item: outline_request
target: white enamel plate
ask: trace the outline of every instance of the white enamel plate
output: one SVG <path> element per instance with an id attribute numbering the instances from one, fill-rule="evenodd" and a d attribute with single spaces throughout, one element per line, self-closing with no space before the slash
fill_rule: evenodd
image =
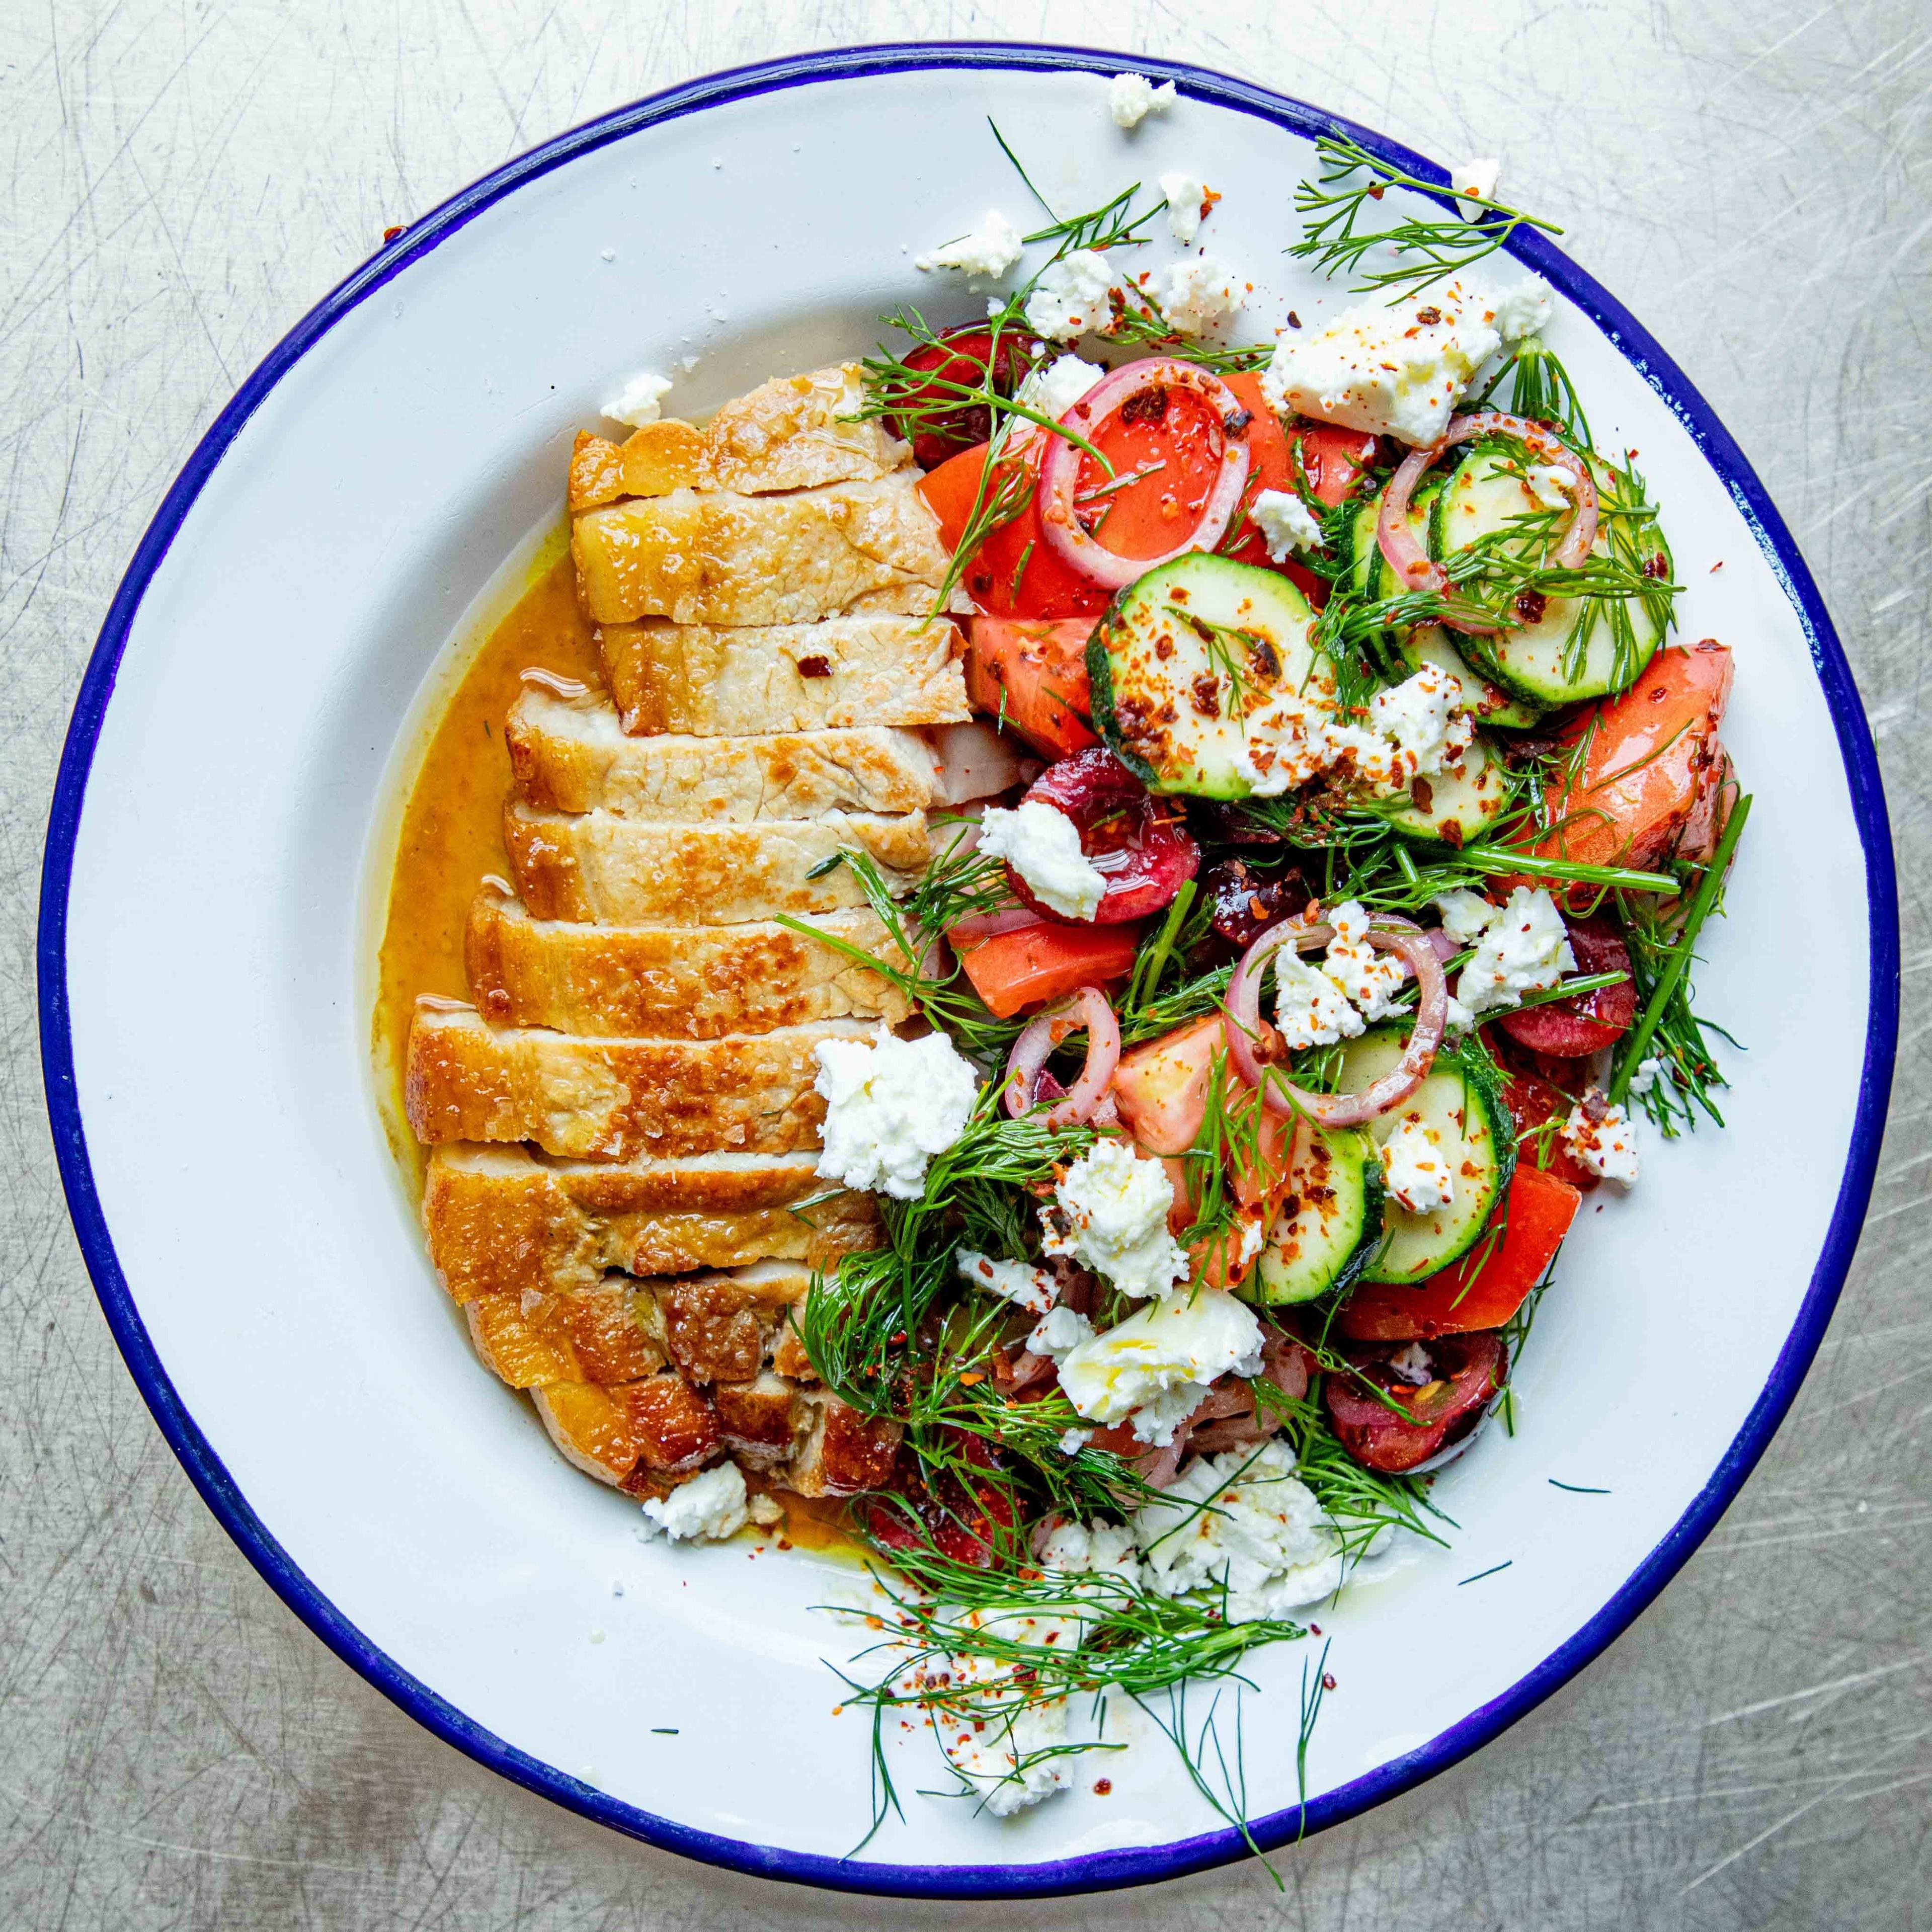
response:
<path id="1" fill-rule="evenodd" d="M 799 1552 L 640 1544 L 634 1505 L 566 1467 L 524 1401 L 482 1370 L 430 1270 L 378 1123 L 368 1066 L 374 927 L 399 785 L 476 602 L 518 546 L 557 517 L 568 443 L 617 379 L 646 368 L 678 375 L 670 406 L 698 414 L 767 376 L 868 350 L 880 317 L 909 299 L 960 320 L 982 302 L 911 260 L 1000 208 L 1026 226 L 1030 200 L 987 128 L 992 117 L 1055 208 L 1072 212 L 1182 166 L 1222 188 L 1211 246 L 1254 284 L 1244 329 L 1253 340 L 1349 300 L 1289 262 L 1290 193 L 1330 117 L 1217 74 L 1148 64 L 1181 99 L 1129 136 L 1106 114 L 1103 58 L 1047 49 L 945 46 L 817 56 L 707 80 L 622 111 L 508 166 L 418 224 L 320 305 L 250 379 L 176 483 L 122 584 L 80 694 L 52 814 L 40 941 L 46 1088 L 73 1215 L 110 1322 L 160 1425 L 208 1503 L 273 1587 L 346 1661 L 436 1733 L 516 1780 L 617 1828 L 718 1864 L 836 1886 L 960 1895 L 1078 1890 L 1174 1875 L 1243 1851 L 1147 1721 L 1110 1720 L 1130 1748 L 1083 1768 L 1076 1790 L 1008 1822 L 946 1798 L 928 1738 L 892 1742 L 906 1814 L 848 1858 L 868 1820 L 868 1729 L 829 1669 L 862 1640 L 812 1606 L 852 1588 L 850 1568 Z M 1756 802 L 1723 921 L 1708 932 L 1699 999 L 1749 1050 L 1726 1057 L 1728 1130 L 1660 1148 L 1628 1200 L 1591 1198 L 1520 1367 L 1518 1433 L 1492 1429 L 1436 1491 L 1460 1528 L 1448 1552 L 1418 1546 L 1319 1612 L 1337 1684 L 1313 1736 L 1304 1814 L 1294 1768 L 1305 1644 L 1260 1653 L 1244 1710 L 1249 1809 L 1264 1846 L 1350 1816 L 1456 1761 L 1546 1696 L 1630 1623 L 1715 1522 L 1788 1407 L 1839 1292 L 1868 1198 L 1896 1035 L 1897 920 L 1882 798 L 1851 679 L 1804 564 L 1733 442 L 1662 351 L 1614 299 L 1535 238 L 1516 251 L 1560 291 L 1551 341 L 1578 378 L 1600 443 L 1640 449 L 1685 582 L 1682 634 L 1722 638 L 1737 657 L 1726 740 Z M 1366 146 L 1432 179 L 1442 171 L 1359 128 Z"/>

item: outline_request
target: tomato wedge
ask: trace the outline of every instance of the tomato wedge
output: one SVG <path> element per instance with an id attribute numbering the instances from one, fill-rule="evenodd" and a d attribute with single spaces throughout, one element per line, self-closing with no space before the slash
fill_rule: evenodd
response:
<path id="1" fill-rule="evenodd" d="M 911 399 L 926 412 L 917 423 L 895 414 L 886 419 L 893 434 L 910 440 L 916 461 L 929 469 L 966 448 L 986 442 L 992 424 L 989 406 L 963 402 L 945 408 L 952 386 L 980 387 L 992 370 L 994 393 L 1010 397 L 1029 370 L 1037 344 L 1034 339 L 1009 329 L 1002 332 L 996 359 L 992 331 L 971 325 L 945 331 L 935 343 L 920 344 L 902 358 L 907 368 L 930 374 L 930 383 Z"/>
<path id="2" fill-rule="evenodd" d="M 1580 1190 L 1538 1168 L 1520 1163 L 1510 1184 L 1504 1232 L 1492 1248 L 1480 1244 L 1474 1259 L 1449 1268 L 1413 1286 L 1369 1284 L 1358 1288 L 1339 1312 L 1342 1334 L 1356 1340 L 1431 1340 L 1441 1336 L 1498 1328 L 1510 1319 L 1542 1276 L 1574 1220 L 1582 1198 Z"/>
<path id="3" fill-rule="evenodd" d="M 962 966 L 979 996 L 996 1017 L 1010 1018 L 1027 1006 L 1060 998 L 1084 985 L 1097 985 L 1124 976 L 1132 968 L 1139 928 L 1130 925 L 1098 926 L 1042 922 L 980 939 L 953 942 Z"/>
<path id="4" fill-rule="evenodd" d="M 1024 470 L 1028 491 L 1018 516 L 987 536 L 966 567 L 962 582 L 977 610 L 993 616 L 1054 620 L 1100 614 L 1109 601 L 1109 592 L 1074 571 L 1043 542 L 1033 485 L 1043 437 L 1036 436 L 1010 463 Z M 950 550 L 957 551 L 981 496 L 988 446 L 983 443 L 950 458 L 922 478 L 918 487 L 938 520 L 941 538 Z M 995 485 L 986 484 L 987 500 Z"/>
<path id="5" fill-rule="evenodd" d="M 1537 847 L 1538 854 L 1588 864 L 1615 864 L 1646 869 L 1669 857 L 1708 791 L 1711 772 L 1724 760 L 1718 736 L 1733 668 L 1729 648 L 1708 638 L 1694 646 L 1660 648 L 1628 691 L 1585 712 L 1564 733 L 1568 744 L 1582 746 L 1580 766 L 1565 790 L 1550 802 L 1553 830 Z M 1586 902 L 1593 889 L 1572 888 L 1572 902 Z"/>
<path id="6" fill-rule="evenodd" d="M 1160 1156 L 1179 1156 L 1192 1145 L 1202 1126 L 1215 1054 L 1226 1051 L 1222 1017 L 1216 1012 L 1124 1054 L 1112 1077 L 1112 1088 L 1122 1121 L 1140 1145 Z"/>
<path id="7" fill-rule="evenodd" d="M 974 708 L 1050 758 L 1064 757 L 1099 742 L 1088 722 L 1092 697 L 1084 653 L 1094 626 L 1084 618 L 1046 622 L 979 616 L 970 620 L 965 673 L 968 699 Z"/>

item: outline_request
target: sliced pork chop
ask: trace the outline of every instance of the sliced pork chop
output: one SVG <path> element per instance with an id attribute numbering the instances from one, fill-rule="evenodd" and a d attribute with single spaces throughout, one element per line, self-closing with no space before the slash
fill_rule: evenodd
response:
<path id="1" fill-rule="evenodd" d="M 911 449 L 876 421 L 857 420 L 864 404 L 860 366 L 850 362 L 800 375 L 776 378 L 722 407 L 704 424 L 670 418 L 641 426 L 621 446 L 584 433 L 578 436 L 569 470 L 569 508 L 573 515 L 626 497 L 656 497 L 680 488 L 730 490 L 748 494 L 804 489 L 844 481 L 875 479 L 903 467 L 911 460 Z"/>
<path id="2" fill-rule="evenodd" d="M 853 610 L 920 614 L 931 608 L 949 564 L 934 516 L 917 490 L 914 473 L 902 471 L 875 481 L 838 483 L 782 496 L 680 489 L 663 496 L 628 500 L 590 511 L 574 519 L 572 541 L 580 608 L 592 623 L 626 622 L 656 615 L 684 624 L 767 625 L 811 622 Z"/>
<path id="3" fill-rule="evenodd" d="M 872 1038 L 874 1030 L 860 1021 L 838 1020 L 701 1041 L 578 1036 L 540 1029 L 494 1028 L 472 1009 L 450 1010 L 423 1004 L 413 1017 L 406 1058 L 405 1102 L 411 1126 L 422 1143 L 530 1142 L 559 1157 L 626 1160 L 648 1153 L 668 1158 L 714 1151 L 781 1154 L 818 1146 L 825 1104 L 814 1089 L 815 1046 L 824 1040 Z"/>
<path id="4" fill-rule="evenodd" d="M 472 994 L 482 1014 L 495 1024 L 548 1028 L 568 1033 L 704 1040 L 842 1018 L 880 1018 L 894 1024 L 908 1017 L 910 1004 L 899 986 L 841 949 L 850 947 L 904 971 L 908 965 L 877 915 L 867 908 L 820 914 L 811 921 L 822 940 L 766 920 L 729 926 L 608 926 L 533 919 L 520 902 L 486 888 L 474 902 L 466 935 L 466 961 Z"/>
<path id="5" fill-rule="evenodd" d="M 429 1160 L 422 1211 L 432 1259 L 448 1293 L 464 1304 L 482 1295 L 572 1292 L 597 1287 L 611 1269 L 644 1277 L 732 1268 L 769 1259 L 830 1267 L 842 1255 L 876 1245 L 880 1231 L 872 1197 L 830 1185 L 815 1174 L 816 1156 L 808 1150 L 777 1156 L 730 1153 L 611 1164 L 547 1160 L 521 1147 L 460 1144 L 435 1148 Z"/>
<path id="6" fill-rule="evenodd" d="M 604 676 L 628 734 L 682 733 L 706 736 L 870 726 L 915 726 L 964 722 L 970 716 L 962 667 L 965 643 L 958 627 L 946 618 L 879 615 L 836 617 L 822 622 L 726 627 L 652 619 L 601 626 L 597 636 Z"/>
<path id="7" fill-rule="evenodd" d="M 866 851 L 878 862 L 894 892 L 909 891 L 933 854 L 934 842 L 925 816 L 830 814 L 818 820 L 698 826 L 622 818 L 602 811 L 571 815 L 538 812 L 514 802 L 506 808 L 504 836 L 514 880 L 525 904 L 539 919 L 636 924 L 723 925 L 838 910 L 866 904 L 864 890 L 849 866 L 827 864 L 850 848 Z"/>

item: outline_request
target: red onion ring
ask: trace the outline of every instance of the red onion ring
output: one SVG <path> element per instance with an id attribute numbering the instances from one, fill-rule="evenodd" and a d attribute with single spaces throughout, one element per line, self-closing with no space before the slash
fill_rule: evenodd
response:
<path id="1" fill-rule="evenodd" d="M 1077 520 L 1076 498 L 1082 449 L 1063 436 L 1052 436 L 1041 464 L 1036 499 L 1042 531 L 1047 545 L 1068 567 L 1109 590 L 1122 588 L 1156 567 L 1192 551 L 1214 548 L 1233 518 L 1248 479 L 1251 458 L 1245 432 L 1225 429 L 1220 473 L 1196 528 L 1185 541 L 1162 556 L 1130 559 L 1108 550 Z M 1219 378 L 1198 366 L 1172 359 L 1156 358 L 1126 364 L 1097 384 L 1059 419 L 1088 438 L 1128 398 L 1154 384 L 1192 391 L 1204 401 L 1224 427 L 1244 417 L 1245 407 Z"/>
<path id="2" fill-rule="evenodd" d="M 956 946 L 970 946 L 1006 932 L 1046 923 L 1041 914 L 1024 905 L 1006 908 L 998 911 L 963 917 L 947 930 L 946 937 Z"/>
<path id="3" fill-rule="evenodd" d="M 1059 1040 L 1083 1026 L 1088 1034 L 1087 1057 L 1080 1076 L 1072 1089 L 1045 1115 L 1045 1125 L 1055 1128 L 1090 1120 L 1102 1100 L 1120 1058 L 1121 1044 L 1119 1024 L 1106 998 L 1097 988 L 1083 986 L 1066 1000 L 1034 1018 L 1016 1040 L 1010 1054 L 1005 1102 L 1009 1114 L 1016 1118 L 1029 1112 L 1037 1102 L 1037 1091 L 1046 1060 Z"/>
<path id="4" fill-rule="evenodd" d="M 1393 1070 L 1358 1094 L 1316 1094 L 1298 1087 L 1265 1066 L 1255 1050 L 1262 1026 L 1259 1006 L 1263 968 L 1277 950 L 1291 943 L 1298 953 L 1325 944 L 1334 937 L 1334 927 L 1290 919 L 1279 922 L 1256 940 L 1232 976 L 1225 1002 L 1224 1030 L 1231 1058 L 1244 1078 L 1260 1091 L 1268 1108 L 1285 1118 L 1304 1116 L 1324 1126 L 1358 1126 L 1398 1106 L 1415 1090 L 1432 1066 L 1446 1026 L 1448 994 L 1445 975 L 1426 937 L 1417 931 L 1371 927 L 1367 936 L 1372 945 L 1402 958 L 1418 983 L 1418 1003 L 1415 1023 L 1401 1059 Z"/>
<path id="5" fill-rule="evenodd" d="M 1444 569 L 1423 550 L 1408 524 L 1412 494 L 1426 472 L 1445 450 L 1461 442 L 1485 434 L 1504 434 L 1522 442 L 1531 454 L 1564 469 L 1572 478 L 1574 511 L 1569 527 L 1553 556 L 1554 562 L 1567 569 L 1580 567 L 1594 546 L 1599 523 L 1598 494 L 1587 464 L 1540 423 L 1503 412 L 1489 411 L 1451 418 L 1442 439 L 1432 445 L 1412 449 L 1390 481 L 1378 514 L 1376 537 L 1382 554 L 1406 590 L 1444 594 L 1449 586 Z M 1447 613 L 1443 621 L 1469 634 L 1499 635 L 1505 628 Z"/>

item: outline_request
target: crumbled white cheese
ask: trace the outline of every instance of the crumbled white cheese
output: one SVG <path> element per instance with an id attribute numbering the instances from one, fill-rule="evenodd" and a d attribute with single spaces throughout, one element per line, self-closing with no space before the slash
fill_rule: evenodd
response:
<path id="1" fill-rule="evenodd" d="M 785 1508 L 772 1496 L 761 1493 L 751 1496 L 748 1504 L 748 1513 L 751 1520 L 760 1526 L 770 1527 L 782 1523 L 786 1519 Z"/>
<path id="2" fill-rule="evenodd" d="M 1454 1196 L 1454 1177 L 1438 1130 L 1426 1124 L 1418 1112 L 1404 1114 L 1379 1151 L 1388 1194 L 1404 1209 L 1421 1214 L 1452 1204 Z"/>
<path id="3" fill-rule="evenodd" d="M 1029 1334 L 1026 1346 L 1029 1353 L 1058 1360 L 1093 1336 L 1095 1331 L 1087 1316 L 1064 1306 L 1056 1306 L 1050 1309 Z"/>
<path id="4" fill-rule="evenodd" d="M 723 1540 L 734 1534 L 746 1523 L 748 1516 L 747 1492 L 742 1474 L 735 1463 L 727 1461 L 683 1481 L 664 1498 L 649 1498 L 642 1506 L 651 1534 L 662 1533 L 675 1540 Z"/>
<path id="5" fill-rule="evenodd" d="M 1399 956 L 1376 950 L 1369 942 L 1370 916 L 1359 902 L 1351 900 L 1330 910 L 1327 917 L 1334 930 L 1321 970 L 1370 1022 L 1385 1017 L 1394 1010 L 1393 998 L 1403 984 L 1407 969 Z"/>
<path id="6" fill-rule="evenodd" d="M 1464 889 L 1455 889 L 1436 898 L 1432 903 L 1440 915 L 1443 930 L 1460 946 L 1468 946 L 1478 940 L 1500 910 L 1475 892 Z"/>
<path id="7" fill-rule="evenodd" d="M 1006 274 L 1020 258 L 1024 247 L 1020 231 L 998 210 L 988 210 L 980 229 L 914 259 L 914 267 L 922 271 L 947 268 L 959 270 L 972 277 L 998 278 Z"/>
<path id="8" fill-rule="evenodd" d="M 1476 1016 L 1452 993 L 1447 998 L 1444 1023 L 1445 1034 L 1452 1036 L 1467 1034 L 1475 1024 Z"/>
<path id="9" fill-rule="evenodd" d="M 638 428 L 660 420 L 660 401 L 674 385 L 669 379 L 647 371 L 634 375 L 626 382 L 616 397 L 599 406 L 604 417 Z"/>
<path id="10" fill-rule="evenodd" d="M 1106 375 L 1106 368 L 1072 354 L 1065 354 L 1030 372 L 1021 385 L 1016 397 L 1018 401 L 1057 421 Z"/>
<path id="11" fill-rule="evenodd" d="M 1055 1526 L 1040 1548 L 1042 1568 L 1072 1574 L 1112 1575 L 1138 1583 L 1141 1573 L 1139 1555 L 1132 1528 L 1102 1521 L 1089 1526 L 1068 1521 Z"/>
<path id="12" fill-rule="evenodd" d="M 1576 964 L 1563 920 L 1546 890 L 1518 886 L 1500 912 L 1490 922 L 1471 960 L 1459 976 L 1455 994 L 1472 1015 L 1520 1004 L 1522 993 L 1553 988 Z"/>
<path id="13" fill-rule="evenodd" d="M 1264 395 L 1280 414 L 1300 413 L 1420 446 L 1439 440 L 1466 385 L 1504 342 L 1532 331 L 1550 312 L 1547 287 L 1534 281 L 1500 296 L 1453 281 L 1393 308 L 1372 301 L 1348 308 L 1321 327 L 1290 332 L 1281 338 L 1261 380 Z"/>
<path id="14" fill-rule="evenodd" d="M 996 1260 L 978 1251 L 962 1248 L 956 1252 L 956 1264 L 958 1273 L 968 1282 L 1032 1313 L 1043 1314 L 1053 1307 L 1059 1292 L 1054 1277 L 1048 1271 L 1022 1262 Z"/>
<path id="15" fill-rule="evenodd" d="M 970 1653 L 933 1657 L 916 1670 L 914 1681 L 953 1700 L 963 1689 L 976 1694 L 964 1708 L 932 1708 L 929 1714 L 935 1735 L 950 1764 L 982 1795 L 982 1808 L 994 1817 L 1010 1816 L 1070 1786 L 1070 1758 L 1059 1750 L 1067 1742 L 1067 1705 L 1064 1697 L 1012 1703 L 1013 1664 Z M 1008 1643 L 1074 1648 L 1082 1631 L 1080 1619 L 976 1610 L 961 1613 L 957 1623 Z M 970 1714 L 983 1705 L 983 1719 Z"/>
<path id="16" fill-rule="evenodd" d="M 1174 1198 L 1172 1183 L 1158 1160 L 1140 1158 L 1121 1140 L 1103 1137 L 1067 1168 L 1056 1185 L 1053 1204 L 1040 1210 L 1048 1252 L 1067 1255 L 1108 1278 L 1120 1292 L 1138 1299 L 1158 1295 L 1187 1276 L 1187 1256 L 1167 1230 Z"/>
<path id="17" fill-rule="evenodd" d="M 1377 693 L 1370 705 L 1371 728 L 1393 742 L 1400 758 L 1390 761 L 1398 786 L 1418 776 L 1436 774 L 1459 760 L 1474 738 L 1474 726 L 1463 706 L 1466 692 L 1462 681 L 1436 664 L 1426 664 L 1402 683 Z"/>
<path id="18" fill-rule="evenodd" d="M 1250 509 L 1250 518 L 1261 532 L 1272 561 L 1284 562 L 1292 550 L 1311 551 L 1324 547 L 1322 524 L 1297 493 L 1269 488 L 1258 493 Z"/>
<path id="19" fill-rule="evenodd" d="M 1650 1091 L 1660 1074 L 1664 1071 L 1664 1064 L 1659 1058 L 1650 1055 L 1640 1063 L 1630 1082 L 1628 1090 L 1632 1097 L 1640 1097 Z"/>
<path id="20" fill-rule="evenodd" d="M 1560 1131 L 1564 1145 L 1583 1166 L 1600 1176 L 1628 1186 L 1637 1180 L 1639 1168 L 1636 1124 L 1622 1106 L 1608 1105 L 1599 1090 L 1592 1088 L 1583 1102 L 1574 1107 Z"/>
<path id="21" fill-rule="evenodd" d="M 1028 800 L 1012 809 L 988 807 L 981 820 L 977 850 L 1006 861 L 1034 896 L 1052 910 L 1072 920 L 1092 920 L 1106 890 L 1106 878 L 1082 851 L 1079 830 L 1065 813 L 1042 801 Z"/>
<path id="22" fill-rule="evenodd" d="M 1233 313 L 1241 306 L 1242 296 L 1232 270 L 1213 256 L 1202 255 L 1170 265 L 1163 275 L 1159 293 L 1160 304 L 1171 326 L 1184 334 L 1199 334 L 1220 316 Z"/>
<path id="23" fill-rule="evenodd" d="M 1362 1034 L 1365 1022 L 1336 982 L 1322 971 L 1284 948 L 1275 954 L 1277 989 L 1276 1022 L 1288 1047 L 1295 1052 L 1335 1043 Z"/>
<path id="24" fill-rule="evenodd" d="M 1096 1431 L 1070 1427 L 1062 1433 L 1058 1446 L 1064 1454 L 1072 1456 L 1088 1443 Z"/>
<path id="25" fill-rule="evenodd" d="M 1086 332 L 1101 328 L 1110 318 L 1108 292 L 1114 285 L 1114 272 L 1096 251 L 1084 250 L 1074 252 L 1047 267 L 1027 302 L 1024 310 L 1027 325 L 1037 336 L 1070 344 Z"/>
<path id="26" fill-rule="evenodd" d="M 1156 86 L 1140 74 L 1129 72 L 1116 75 L 1108 85 L 1107 106 L 1115 125 L 1125 130 L 1132 130 L 1150 113 L 1162 113 L 1178 100 L 1177 88 L 1171 81 Z"/>
<path id="27" fill-rule="evenodd" d="M 1539 332 L 1548 326 L 1553 312 L 1553 298 L 1548 284 L 1533 275 L 1495 298 L 1493 322 L 1498 333 L 1506 344 Z"/>
<path id="28" fill-rule="evenodd" d="M 828 1106 L 817 1174 L 854 1188 L 878 1190 L 902 1201 L 918 1198 L 930 1159 L 952 1145 L 964 1127 L 976 1098 L 980 1076 L 943 1034 L 937 1032 L 908 1041 L 883 1033 L 875 1042 L 851 1039 L 821 1040 L 814 1048 L 818 1068 L 814 1085 Z"/>
<path id="29" fill-rule="evenodd" d="M 1546 510 L 1565 511 L 1570 508 L 1576 484 L 1571 472 L 1558 464 L 1539 464 L 1529 466 L 1525 476 L 1525 486 L 1539 507 Z"/>
<path id="30" fill-rule="evenodd" d="M 1162 173 L 1159 178 L 1162 193 L 1168 204 L 1168 224 L 1175 240 L 1184 244 L 1192 244 L 1198 232 L 1208 194 L 1207 186 L 1199 176 L 1186 170 Z"/>
<path id="31" fill-rule="evenodd" d="M 1143 1578 L 1148 1590 L 1172 1598 L 1202 1588 L 1226 1593 L 1226 1616 L 1231 1624 L 1276 1616 L 1330 1594 L 1342 1581 L 1342 1557 L 1340 1538 L 1311 1490 L 1295 1477 L 1293 1454 L 1277 1440 L 1258 1448 L 1195 1459 L 1160 1496 L 1136 1514 L 1133 1528 L 1143 1553 Z"/>
<path id="32" fill-rule="evenodd" d="M 1454 164 L 1450 170 L 1450 186 L 1455 193 L 1485 200 L 1493 200 L 1500 178 L 1501 164 L 1496 158 L 1472 158 Z"/>
<path id="33" fill-rule="evenodd" d="M 1224 1373 L 1250 1377 L 1258 1372 L 1264 1342 L 1260 1325 L 1252 1310 L 1224 1291 L 1203 1287 L 1192 1292 L 1178 1290 L 1074 1349 L 1058 1365 L 1060 1386 L 1083 1419 L 1108 1425 L 1131 1417 L 1133 1434 L 1142 1442 L 1166 1447 L 1178 1426 L 1207 1394 L 1209 1385 Z"/>

